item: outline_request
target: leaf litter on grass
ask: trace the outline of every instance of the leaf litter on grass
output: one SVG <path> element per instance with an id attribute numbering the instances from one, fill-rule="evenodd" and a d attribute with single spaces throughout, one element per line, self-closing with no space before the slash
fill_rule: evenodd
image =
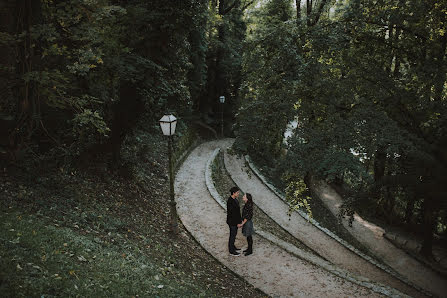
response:
<path id="1" fill-rule="evenodd" d="M 164 176 L 151 175 L 151 168 L 143 164 L 139 170 L 146 187 L 142 188 L 133 180 L 127 180 L 112 174 L 105 178 L 85 172 L 79 171 L 73 176 L 70 171 L 58 171 L 36 175 L 10 176 L 0 182 L 0 191 L 8 196 L 0 202 L 0 228 L 0 268 L 0 292 L 17 296 L 65 296 L 69 295 L 90 296 L 113 296 L 162 295 L 157 291 L 163 291 L 163 296 L 228 296 L 239 297 L 245 294 L 255 298 L 263 296 L 255 288 L 238 278 L 211 257 L 182 229 L 176 240 L 165 234 L 166 218 L 168 186 Z M 157 161 L 161 168 L 167 168 L 165 159 Z M 231 288 L 221 289 L 229 283 L 233 284 Z"/>

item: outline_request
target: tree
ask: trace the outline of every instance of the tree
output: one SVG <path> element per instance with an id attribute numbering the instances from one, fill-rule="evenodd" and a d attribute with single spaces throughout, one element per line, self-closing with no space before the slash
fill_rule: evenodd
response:
<path id="1" fill-rule="evenodd" d="M 223 113 L 232 119 L 239 99 L 239 91 L 242 78 L 241 73 L 242 53 L 243 42 L 245 38 L 246 26 L 244 18 L 244 12 L 256 1 L 249 1 L 235 0 L 233 1 L 222 0 L 210 2 L 209 11 L 211 16 L 208 31 L 208 47 L 206 55 L 206 86 L 198 98 L 194 98 L 195 104 L 195 110 L 199 112 L 202 119 L 208 124 L 212 124 L 217 125 L 221 107 L 218 100 L 219 96 L 224 95 L 226 99 Z"/>
<path id="2" fill-rule="evenodd" d="M 297 40 L 293 35 L 296 31 L 296 25 L 289 22 L 293 16 L 291 1 L 270 1 L 265 4 L 261 11 L 252 17 L 256 23 L 250 25 L 251 34 L 247 39 L 247 44 L 243 63 L 244 81 L 242 88 L 243 94 L 240 108 L 237 117 L 236 134 L 237 138 L 236 143 L 240 150 L 248 152 L 269 162 L 280 154 L 283 135 L 286 125 L 292 116 L 294 99 L 293 87 L 299 61 L 289 50 Z"/>
<path id="3" fill-rule="evenodd" d="M 173 111 L 186 115 L 192 110 L 191 93 L 197 94 L 204 84 L 204 67 L 195 70 L 191 62 L 204 61 L 203 38 L 208 18 L 208 7 L 204 1 L 182 1 L 180 6 L 163 1 L 119 1 L 105 0 L 83 1 L 77 0 L 57 1 L 24 1 L 8 2 L 4 9 L 10 11 L 15 23 L 13 27 L 3 27 L 1 50 L 8 54 L 3 57 L 7 66 L 2 71 L 1 84 L 8 101 L 2 101 L 2 119 L 7 119 L 9 129 L 2 132 L 2 145 L 7 146 L 12 142 L 25 153 L 46 154 L 57 154 L 64 157 L 88 159 L 101 156 L 110 157 L 116 162 L 120 160 L 121 145 L 132 130 L 138 126 L 152 127 L 162 113 Z M 190 47 L 203 50 L 196 55 L 190 53 Z M 9 57 L 18 56 L 18 63 Z"/>
<path id="4" fill-rule="evenodd" d="M 338 189 L 345 199 L 346 214 L 370 206 L 376 210 L 377 215 L 391 222 L 408 221 L 419 223 L 424 230 L 423 255 L 430 255 L 433 236 L 440 218 L 445 221 L 445 198 L 447 191 L 441 180 L 446 169 L 446 158 L 441 149 L 445 144 L 446 70 L 445 4 L 434 1 L 409 1 L 340 1 L 336 4 L 324 1 L 307 1 L 297 6 L 296 22 L 279 18 L 283 1 L 268 1 L 261 11 L 276 11 L 275 16 L 261 13 L 257 16 L 260 20 L 249 40 L 250 50 L 245 63 L 244 99 L 238 117 L 238 141 L 241 149 L 269 160 L 276 158 L 272 166 L 279 160 L 285 127 L 291 119 L 298 119 L 298 126 L 288 144 L 287 153 L 283 158 L 287 177 L 305 176 L 309 173 L 338 185 Z M 413 206 L 423 206 L 415 210 Z"/>

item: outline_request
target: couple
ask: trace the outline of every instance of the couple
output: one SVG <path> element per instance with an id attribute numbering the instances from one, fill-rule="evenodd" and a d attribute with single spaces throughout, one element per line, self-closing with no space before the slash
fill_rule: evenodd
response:
<path id="1" fill-rule="evenodd" d="M 245 204 L 243 208 L 242 217 L 241 216 L 238 198 L 240 191 L 238 187 L 232 187 L 230 190 L 230 196 L 227 202 L 227 223 L 230 229 L 229 244 L 228 242 L 229 253 L 234 256 L 239 256 L 240 254 L 234 244 L 237 234 L 238 228 L 242 227 L 242 231 L 243 235 L 247 238 L 248 248 L 244 250 L 245 256 L 251 255 L 253 252 L 253 242 L 252 235 L 254 234 L 253 221 L 252 223 L 253 211 L 253 202 L 251 194 L 247 193 L 243 196 L 243 200 Z"/>

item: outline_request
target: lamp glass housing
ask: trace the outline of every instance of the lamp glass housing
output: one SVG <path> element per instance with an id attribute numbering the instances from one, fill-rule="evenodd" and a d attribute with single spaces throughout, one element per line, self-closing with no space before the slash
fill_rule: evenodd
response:
<path id="1" fill-rule="evenodd" d="M 163 134 L 167 136 L 172 136 L 175 132 L 176 127 L 177 119 L 175 116 L 171 115 L 164 115 L 159 121 Z"/>

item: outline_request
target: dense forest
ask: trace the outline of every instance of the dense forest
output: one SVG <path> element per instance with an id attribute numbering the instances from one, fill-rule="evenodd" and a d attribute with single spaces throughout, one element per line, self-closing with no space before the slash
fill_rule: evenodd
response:
<path id="1" fill-rule="evenodd" d="M 56 167 L 102 162 L 112 169 L 123 162 L 122 145 L 131 140 L 140 146 L 144 145 L 132 133 L 142 129 L 148 134 L 160 134 L 157 121 L 164 113 L 171 112 L 179 118 L 180 131 L 196 123 L 217 135 L 222 109 L 226 135 L 236 137 L 237 150 L 251 155 L 280 173 L 287 185 L 303 185 L 296 181 L 310 182 L 310 177 L 329 181 L 345 199 L 345 213 L 350 216 L 356 210 L 374 210 L 374 216 L 385 220 L 390 224 L 405 226 L 424 235 L 423 255 L 430 256 L 434 237 L 445 236 L 447 220 L 446 196 L 447 144 L 446 84 L 447 2 L 432 0 L 361 0 L 279 0 L 261 1 L 239 0 L 126 1 L 100 0 L 8 0 L 0 2 L 0 156 L 5 169 L 13 165 L 29 166 L 50 163 Z M 291 122 L 297 123 L 286 143 L 284 133 Z M 218 98 L 225 95 L 225 104 L 220 104 Z"/>
<path id="2" fill-rule="evenodd" d="M 241 3 L 237 1 L 230 6 L 221 1 L 212 5 L 204 1 L 182 1 L 175 5 L 165 1 L 5 1 L 2 8 L 2 77 L 1 86 L 2 140 L 3 154 L 10 154 L 12 158 L 32 152 L 37 154 L 48 153 L 73 157 L 111 153 L 115 161 L 119 161 L 121 145 L 131 130 L 138 126 L 153 127 L 163 113 L 173 112 L 185 119 L 205 120 L 210 125 L 216 109 L 218 95 L 226 95 L 228 110 L 236 98 L 240 83 L 241 47 L 245 29 L 241 13 L 249 3 Z"/>
<path id="3" fill-rule="evenodd" d="M 445 234 L 447 218 L 446 185 L 447 156 L 443 149 L 447 145 L 446 90 L 446 31 L 447 3 L 442 1 L 372 1 L 296 1 L 294 10 L 291 1 L 269 1 L 252 16 L 254 20 L 247 37 L 243 66 L 244 80 L 241 86 L 242 103 L 238 116 L 237 138 L 242 149 L 258 156 L 273 167 L 282 161 L 281 172 L 289 183 L 310 176 L 328 180 L 345 199 L 345 213 L 352 216 L 354 210 L 363 210 L 392 224 L 404 225 L 425 235 L 421 253 L 431 255 L 433 234 Z M 283 141 L 285 129 L 292 120 L 298 124 L 289 140 L 286 152 Z"/>

